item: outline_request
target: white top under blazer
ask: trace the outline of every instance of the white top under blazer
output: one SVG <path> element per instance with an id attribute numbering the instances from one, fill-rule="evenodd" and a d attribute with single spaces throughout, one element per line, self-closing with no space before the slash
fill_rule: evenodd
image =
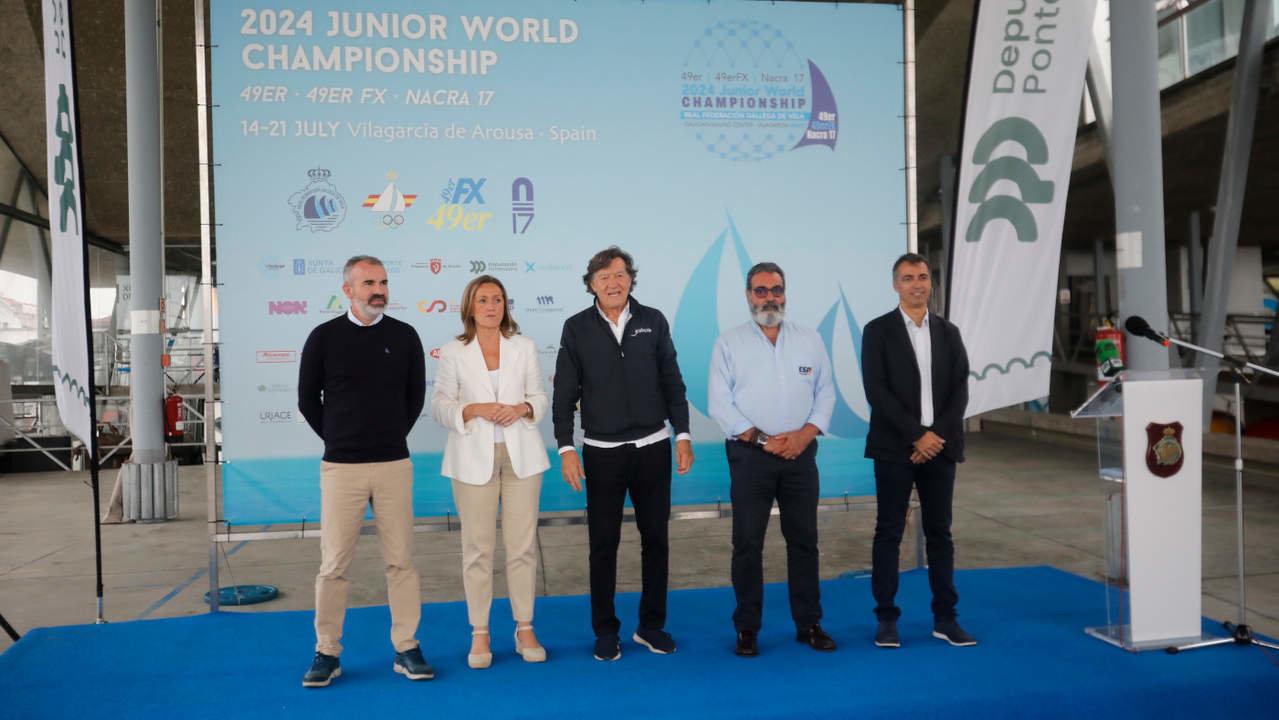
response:
<path id="1" fill-rule="evenodd" d="M 494 424 L 480 416 L 463 423 L 463 408 L 471 403 L 495 402 L 517 406 L 526 402 L 533 408 L 533 418 L 522 418 L 503 430 L 504 441 L 516 476 L 523 478 L 548 470 L 550 465 L 544 441 L 536 425 L 548 411 L 549 403 L 544 387 L 536 343 L 521 334 L 499 340 L 499 387 L 496 394 L 479 343 L 475 339 L 467 345 L 456 339 L 442 346 L 431 399 L 432 415 L 438 424 L 449 430 L 441 471 L 442 475 L 470 485 L 484 485 L 491 479 L 494 459 Z"/>

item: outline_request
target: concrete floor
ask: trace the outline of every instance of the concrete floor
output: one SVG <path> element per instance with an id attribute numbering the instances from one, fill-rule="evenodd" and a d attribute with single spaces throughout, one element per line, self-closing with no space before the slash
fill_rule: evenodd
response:
<path id="1" fill-rule="evenodd" d="M 969 435 L 969 461 L 959 468 L 953 527 L 959 568 L 1049 565 L 1095 580 L 1102 570 L 1102 501 L 1095 475 L 1095 451 L 1086 440 L 1040 432 L 1033 439 L 1014 427 Z M 37 626 L 92 623 L 95 615 L 92 513 L 86 473 L 43 473 L 0 476 L 0 612 L 21 634 Z M 196 614 L 206 610 L 201 597 L 208 588 L 204 469 L 184 466 L 180 481 L 182 518 L 165 523 L 104 526 L 102 531 L 106 619 L 112 622 Z M 1279 467 L 1250 465 L 1245 476 L 1248 620 L 1259 633 L 1279 637 Z M 278 600 L 231 611 L 274 611 L 313 608 L 313 580 L 319 561 L 319 539 L 238 542 L 223 546 L 220 584 L 270 584 L 281 589 Z M 1205 466 L 1203 532 L 1203 613 L 1210 618 L 1236 619 L 1234 475 L 1225 459 L 1211 457 Z M 729 585 L 730 519 L 672 521 L 671 589 Z M 871 509 L 819 513 L 823 579 L 869 568 L 874 513 Z M 586 526 L 541 527 L 541 595 L 585 594 L 588 590 Z M 460 541 L 456 532 L 423 532 L 414 536 L 424 603 L 461 600 Z M 351 576 L 350 602 L 353 607 L 387 602 L 376 537 L 362 536 Z M 639 543 L 633 524 L 627 524 L 619 562 L 619 591 L 639 591 Z M 874 623 L 869 595 L 864 616 L 826 618 L 823 623 L 837 638 L 871 634 Z M 785 580 L 784 544 L 774 518 L 766 551 L 765 571 L 768 582 Z M 903 549 L 903 568 L 913 564 L 914 546 L 909 541 Z M 731 635 L 730 606 L 715 621 Z M 502 559 L 497 558 L 497 594 L 503 596 Z M 1104 621 L 1103 594 L 1098 591 L 1098 625 Z M 309 653 L 311 638 L 299 638 L 299 653 Z M 104 500 L 115 475 L 103 473 Z M 928 613 L 927 605 L 903 608 L 908 613 Z M 0 653 L 13 643 L 0 632 Z"/>

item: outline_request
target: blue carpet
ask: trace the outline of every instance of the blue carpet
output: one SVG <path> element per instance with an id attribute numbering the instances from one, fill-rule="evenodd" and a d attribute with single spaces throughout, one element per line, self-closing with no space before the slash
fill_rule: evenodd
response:
<path id="1" fill-rule="evenodd" d="M 329 689 L 301 689 L 300 680 L 312 657 L 311 612 L 227 612 L 183 618 L 35 629 L 0 656 L 0 718 L 338 717 L 571 717 L 575 716 L 646 717 L 1078 717 L 1093 713 L 1150 717 L 1275 717 L 1279 667 L 1259 649 L 1228 646 L 1171 656 L 1162 652 L 1128 653 L 1084 635 L 1083 627 L 1099 623 L 1104 595 L 1099 584 L 1046 567 L 958 572 L 963 624 L 982 642 L 976 648 L 952 648 L 930 636 L 927 576 L 919 571 L 902 575 L 901 650 L 879 650 L 870 645 L 874 630 L 868 579 L 844 578 L 823 582 L 824 625 L 840 645 L 836 653 L 817 653 L 795 642 L 783 585 L 768 586 L 760 658 L 742 659 L 732 656 L 732 591 L 724 588 L 671 592 L 668 628 L 681 648 L 674 656 L 655 656 L 625 638 L 621 660 L 604 664 L 590 658 L 589 606 L 584 596 L 538 598 L 536 626 L 551 659 L 542 665 L 526 665 L 512 652 L 506 601 L 494 603 L 494 667 L 482 672 L 465 668 L 468 639 L 464 603 L 425 605 L 419 638 L 438 675 L 434 681 L 414 683 L 392 673 L 388 611 L 382 606 L 348 612 L 342 675 Z M 637 594 L 617 598 L 626 636 L 633 630 Z M 1217 624 L 1205 620 L 1205 631 L 1217 632 Z"/>

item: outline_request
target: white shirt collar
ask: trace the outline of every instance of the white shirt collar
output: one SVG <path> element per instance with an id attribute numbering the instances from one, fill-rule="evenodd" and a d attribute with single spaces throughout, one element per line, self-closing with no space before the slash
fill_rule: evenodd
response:
<path id="1" fill-rule="evenodd" d="M 379 314 L 372 322 L 366 325 L 362 322 L 354 315 L 353 310 L 349 309 L 346 315 L 351 322 L 361 327 L 370 327 L 377 324 L 382 320 L 384 313 Z"/>
<path id="2" fill-rule="evenodd" d="M 595 304 L 600 316 L 604 318 L 606 322 L 618 328 L 624 328 L 626 323 L 630 317 L 630 299 L 619 314 L 617 323 L 613 323 L 604 312 L 597 301 Z"/>
<path id="3" fill-rule="evenodd" d="M 899 304 L 899 311 L 906 325 L 911 329 L 929 329 L 929 317 L 930 313 L 926 310 L 921 324 L 917 326 L 914 321 Z"/>

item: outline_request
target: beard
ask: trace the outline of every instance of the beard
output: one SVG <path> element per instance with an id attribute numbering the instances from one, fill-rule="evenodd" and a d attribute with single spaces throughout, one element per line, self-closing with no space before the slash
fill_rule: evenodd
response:
<path id="1" fill-rule="evenodd" d="M 387 298 L 381 295 L 372 295 L 367 302 L 356 300 L 352 300 L 355 306 L 363 316 L 375 319 L 383 314 L 386 306 Z M 375 306 L 371 303 L 375 300 L 381 300 L 383 304 Z"/>
<path id="2" fill-rule="evenodd" d="M 782 322 L 785 310 L 785 303 L 767 302 L 760 306 L 750 305 L 750 309 L 752 317 L 757 324 L 766 327 L 776 327 Z"/>

